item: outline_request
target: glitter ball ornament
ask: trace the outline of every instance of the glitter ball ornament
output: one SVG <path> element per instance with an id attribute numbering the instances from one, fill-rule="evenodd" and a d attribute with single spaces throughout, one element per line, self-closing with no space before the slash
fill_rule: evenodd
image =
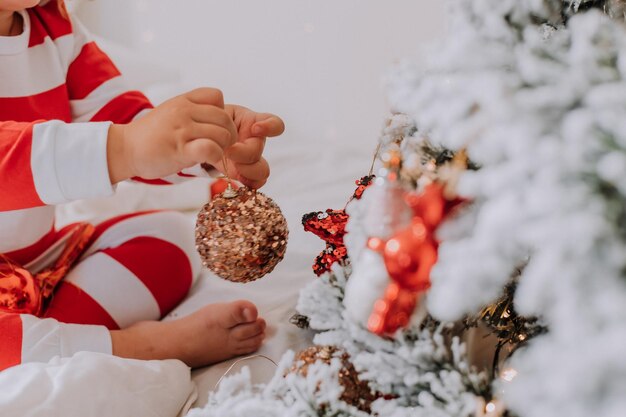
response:
<path id="1" fill-rule="evenodd" d="M 369 413 L 371 410 L 371 403 L 381 396 L 379 393 L 374 393 L 367 382 L 360 380 L 359 375 L 346 352 L 334 346 L 312 346 L 298 353 L 294 360 L 294 365 L 290 368 L 290 373 L 296 373 L 305 377 L 307 376 L 309 367 L 319 361 L 325 364 L 330 364 L 333 358 L 337 358 L 341 360 L 342 368 L 339 373 L 339 383 L 344 389 L 340 399 L 362 411 Z"/>
<path id="2" fill-rule="evenodd" d="M 257 280 L 272 271 L 283 258 L 286 251 L 288 236 L 287 222 L 278 206 L 272 199 L 257 191 L 244 187 L 237 190 L 230 188 L 218 195 L 200 211 L 196 225 L 196 246 L 205 266 L 221 278 L 234 282 L 245 283 Z"/>

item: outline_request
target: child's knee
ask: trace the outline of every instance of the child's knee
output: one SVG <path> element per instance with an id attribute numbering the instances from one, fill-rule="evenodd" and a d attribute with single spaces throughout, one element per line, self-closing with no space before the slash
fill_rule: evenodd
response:
<path id="1" fill-rule="evenodd" d="M 195 242 L 194 223 L 195 219 L 176 211 L 162 211 L 164 212 L 155 213 L 157 222 L 156 226 L 163 231 L 165 239 L 179 248 L 183 251 L 189 260 L 192 274 L 192 280 L 195 282 L 201 270 L 201 261 L 197 252 Z"/>

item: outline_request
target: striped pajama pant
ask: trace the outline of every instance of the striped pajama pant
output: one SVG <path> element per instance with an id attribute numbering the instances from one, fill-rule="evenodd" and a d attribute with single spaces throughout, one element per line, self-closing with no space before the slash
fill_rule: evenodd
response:
<path id="1" fill-rule="evenodd" d="M 157 320 L 163 317 L 182 301 L 189 291 L 200 270 L 200 261 L 196 253 L 192 227 L 189 219 L 177 212 L 156 211 L 130 214 L 114 218 L 96 226 L 96 232 L 83 256 L 57 288 L 43 318 L 26 315 L 0 313 L 0 370 L 22 363 L 31 362 L 46 362 L 55 356 L 68 357 L 79 351 L 112 352 L 109 330 L 122 329 L 142 320 Z"/>

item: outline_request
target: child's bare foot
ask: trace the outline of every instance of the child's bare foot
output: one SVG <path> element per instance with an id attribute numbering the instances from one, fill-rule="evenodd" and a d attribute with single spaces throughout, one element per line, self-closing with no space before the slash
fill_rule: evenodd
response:
<path id="1" fill-rule="evenodd" d="M 139 359 L 180 359 L 192 367 L 199 367 L 258 350 L 263 341 L 266 322 L 258 316 L 257 308 L 249 301 L 234 301 L 236 302 L 209 305 L 190 315 L 171 322 L 141 322 L 127 329 L 111 332 L 114 355 L 123 357 Z"/>

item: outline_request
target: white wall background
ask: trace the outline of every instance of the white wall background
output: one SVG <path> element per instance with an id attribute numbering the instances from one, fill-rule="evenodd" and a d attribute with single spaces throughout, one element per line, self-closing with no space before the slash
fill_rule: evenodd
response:
<path id="1" fill-rule="evenodd" d="M 95 33 L 128 46 L 133 60 L 150 62 L 147 67 L 120 66 L 133 72 L 135 81 L 171 80 L 173 71 L 181 74 L 174 90 L 202 85 L 222 88 L 228 102 L 242 104 L 258 110 L 277 113 L 285 119 L 288 129 L 284 136 L 269 143 L 267 154 L 273 169 L 272 179 L 264 190 L 287 209 L 287 216 L 293 230 L 304 212 L 331 207 L 342 207 L 354 189 L 354 180 L 367 173 L 380 129 L 388 109 L 380 79 L 395 61 L 407 57 L 418 61 L 423 48 L 443 33 L 444 0 L 90 0 L 74 0 L 78 5 L 78 14 L 86 25 Z M 307 264 L 321 244 L 314 236 L 294 234 L 293 239 L 303 239 L 315 249 L 308 249 Z M 164 91 L 174 92 L 170 84 Z M 163 67 L 177 70 L 164 72 Z"/>
<path id="2" fill-rule="evenodd" d="M 278 113 L 286 119 L 288 130 L 285 139 L 314 143 L 357 139 L 368 152 L 374 143 L 387 109 L 380 78 L 394 62 L 405 57 L 417 59 L 422 45 L 439 36 L 443 30 L 443 1 L 437 0 L 220 0 L 84 0 L 80 12 L 84 22 L 95 32 L 129 46 L 143 57 L 178 68 L 186 86 L 206 85 L 219 87 L 224 91 L 228 101 Z"/>

